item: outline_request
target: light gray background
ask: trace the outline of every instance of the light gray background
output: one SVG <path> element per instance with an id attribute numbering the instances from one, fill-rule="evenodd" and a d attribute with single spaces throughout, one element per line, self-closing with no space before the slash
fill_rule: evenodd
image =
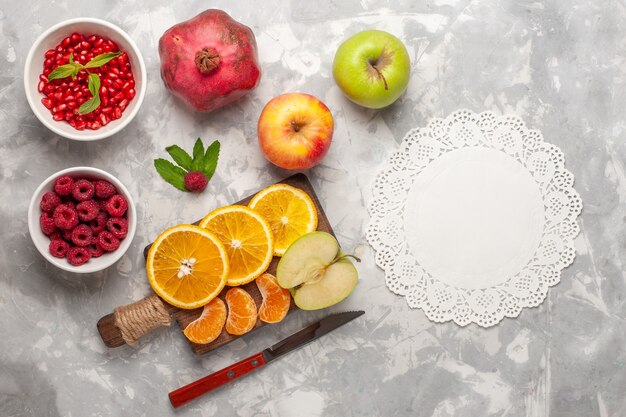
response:
<path id="1" fill-rule="evenodd" d="M 222 415 L 253 416 L 624 416 L 626 412 L 624 264 L 626 260 L 626 146 L 623 141 L 626 100 L 626 9 L 623 1 L 408 1 L 245 1 L 182 2 L 146 0 L 76 2 L 0 0 L 0 208 L 0 416 L 101 416 Z M 282 323 L 243 338 L 202 358 L 195 357 L 175 327 L 150 336 L 137 348 L 105 349 L 96 331 L 96 321 L 115 307 L 141 298 L 149 292 L 141 251 L 164 227 L 196 219 L 217 206 L 230 203 L 288 174 L 270 166 L 258 151 L 255 125 L 262 107 L 273 95 L 300 90 L 319 96 L 332 110 L 336 125 L 333 146 L 321 165 L 308 172 L 343 246 L 361 254 L 360 283 L 351 297 L 331 310 L 365 309 L 366 316 L 226 389 L 222 389 L 174 414 L 167 399 L 167 392 L 255 352 L 326 313 L 295 313 Z M 385 156 L 395 149 L 406 131 L 461 107 L 517 114 L 563 150 L 584 203 L 576 260 L 539 308 L 523 311 L 518 319 L 507 319 L 492 329 L 430 323 L 421 311 L 410 310 L 403 299 L 389 293 L 364 237 L 371 183 Z M 23 62 L 32 42 L 44 30 L 65 18 L 95 16 L 118 24 L 136 40 L 145 57 L 149 80 L 145 102 L 133 123 L 115 137 L 93 144 L 76 143 L 57 137 L 43 127 L 29 110 L 22 87 Z M 26 213 L 32 191 L 50 173 L 74 165 L 93 165 L 113 173 L 125 183 L 137 202 L 139 225 L 131 249 L 115 267 L 91 276 L 72 276 L 46 264 L 34 247 L 27 232 Z M 165 89 L 159 77 L 157 41 L 166 28 L 211 6 L 222 8 L 254 30 L 264 75 L 258 89 L 233 105 L 211 115 L 193 114 L 178 104 Z M 364 110 L 346 101 L 331 78 L 331 63 L 338 44 L 349 35 L 366 28 L 386 29 L 404 40 L 412 60 L 412 78 L 406 95 L 390 108 L 379 111 Z M 223 151 L 215 179 L 202 195 L 182 194 L 156 176 L 151 160 L 164 154 L 164 146 L 177 143 L 189 148 L 196 137 L 222 140 Z"/>

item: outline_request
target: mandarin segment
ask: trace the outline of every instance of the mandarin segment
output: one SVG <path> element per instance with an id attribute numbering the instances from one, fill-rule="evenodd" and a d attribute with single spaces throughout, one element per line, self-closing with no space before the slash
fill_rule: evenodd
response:
<path id="1" fill-rule="evenodd" d="M 228 306 L 228 315 L 225 327 L 227 332 L 232 335 L 242 335 L 253 329 L 257 320 L 257 308 L 255 302 L 248 292 L 240 288 L 235 287 L 227 291 L 225 299 Z"/>
<path id="2" fill-rule="evenodd" d="M 318 222 L 317 211 L 313 202 L 309 195 L 301 189 L 285 184 L 275 184 L 257 193 L 249 203 L 249 207 L 259 213 L 270 225 L 274 238 L 274 256 L 282 256 L 286 250 L 296 239 L 305 234 L 316 230 Z"/>
<path id="3" fill-rule="evenodd" d="M 200 317 L 189 324 L 183 331 L 184 335 L 192 342 L 199 344 L 207 344 L 215 340 L 221 333 L 226 321 L 226 305 L 220 298 L 216 297 L 208 304 L 204 306 L 203 311 Z"/>
<path id="4" fill-rule="evenodd" d="M 276 323 L 282 321 L 288 313 L 290 305 L 291 299 L 289 290 L 280 287 L 276 278 L 269 273 L 265 273 L 256 279 L 256 284 L 263 298 L 263 302 L 258 312 L 258 316 L 261 321 L 268 323 Z"/>
<path id="5" fill-rule="evenodd" d="M 245 206 L 234 205 L 221 208 L 210 213 L 200 222 L 200 226 L 215 234 L 224 246 L 228 255 L 230 270 L 227 282 L 228 286 L 238 286 L 250 282 L 266 271 L 273 257 L 273 236 L 270 226 L 263 217 L 251 209 Z"/>
<path id="6" fill-rule="evenodd" d="M 218 295 L 225 286 L 229 270 L 228 256 L 224 247 L 218 238 L 207 230 L 196 226 L 188 225 L 179 225 L 166 230 L 158 237 L 150 248 L 146 263 L 146 270 L 150 284 L 155 292 L 168 303 L 183 309 L 191 309 L 200 307 L 205 305 Z"/>

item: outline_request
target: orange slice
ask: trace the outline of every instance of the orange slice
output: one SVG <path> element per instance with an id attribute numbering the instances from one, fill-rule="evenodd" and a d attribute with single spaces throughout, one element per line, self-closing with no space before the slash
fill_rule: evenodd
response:
<path id="1" fill-rule="evenodd" d="M 317 211 L 311 198 L 305 191 L 286 184 L 276 184 L 262 190 L 254 196 L 248 206 L 263 216 L 270 225 L 274 238 L 274 256 L 282 256 L 286 250 L 296 239 L 305 234 L 316 230 L 318 223 Z"/>
<path id="2" fill-rule="evenodd" d="M 211 212 L 200 222 L 200 226 L 215 234 L 224 246 L 228 255 L 229 265 L 229 273 L 227 279 L 227 286 L 238 286 L 250 282 L 266 271 L 273 257 L 273 238 L 271 228 L 262 216 L 246 206 L 233 205 L 224 207 Z"/>
<path id="3" fill-rule="evenodd" d="M 199 344 L 207 344 L 213 341 L 220 335 L 226 321 L 226 305 L 221 299 L 216 297 L 209 304 L 205 305 L 202 313 L 200 317 L 189 324 L 183 331 L 184 335 L 192 342 Z"/>
<path id="4" fill-rule="evenodd" d="M 256 279 L 256 284 L 263 298 L 263 302 L 258 312 L 259 319 L 267 323 L 276 323 L 282 321 L 288 313 L 290 305 L 291 298 L 289 290 L 282 288 L 275 277 L 269 273 L 265 273 Z"/>
<path id="5" fill-rule="evenodd" d="M 229 310 L 225 328 L 228 333 L 234 335 L 242 335 L 253 329 L 257 320 L 257 310 L 255 302 L 248 292 L 240 288 L 231 288 L 226 294 L 226 301 Z"/>
<path id="6" fill-rule="evenodd" d="M 146 269 L 149 282 L 155 292 L 168 303 L 183 309 L 191 309 L 203 306 L 217 296 L 226 284 L 229 269 L 228 262 L 228 255 L 223 245 L 217 237 L 205 229 L 190 225 L 179 225 L 168 229 L 159 235 L 150 248 L 146 263 Z"/>

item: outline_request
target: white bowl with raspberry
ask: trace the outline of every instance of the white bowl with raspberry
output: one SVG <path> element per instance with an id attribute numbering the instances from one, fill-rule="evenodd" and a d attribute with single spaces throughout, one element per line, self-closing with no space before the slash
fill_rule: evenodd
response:
<path id="1" fill-rule="evenodd" d="M 136 211 L 131 195 L 123 184 L 114 176 L 100 169 L 89 167 L 73 167 L 55 173 L 42 182 L 31 198 L 28 214 L 28 224 L 30 236 L 38 250 L 47 261 L 64 270 L 77 273 L 93 273 L 111 266 L 121 258 L 130 246 L 136 230 Z"/>
<path id="2" fill-rule="evenodd" d="M 33 44 L 27 56 L 24 71 L 24 88 L 29 105 L 38 119 L 53 132 L 68 139 L 83 141 L 94 141 L 108 137 L 120 131 L 135 117 L 144 99 L 147 81 L 145 64 L 137 45 L 122 29 L 104 20 L 92 18 L 78 18 L 60 22 L 41 34 Z M 65 74 L 61 78 L 49 80 L 50 72 L 62 65 L 71 65 L 70 61 L 84 66 L 96 56 L 117 52 L 122 53 L 99 66 L 83 68 L 73 75 Z M 91 74 L 97 76 L 99 84 L 97 105 L 90 89 Z M 90 100 L 95 102 L 90 108 Z"/>

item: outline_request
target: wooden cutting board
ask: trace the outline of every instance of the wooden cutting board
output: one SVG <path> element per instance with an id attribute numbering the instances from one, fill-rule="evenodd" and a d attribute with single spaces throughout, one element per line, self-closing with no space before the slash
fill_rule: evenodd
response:
<path id="1" fill-rule="evenodd" d="M 309 180 L 304 174 L 296 174 L 279 182 L 299 188 L 307 192 L 314 202 L 318 216 L 318 230 L 328 232 L 334 236 L 334 233 Z M 100 319 L 97 326 L 102 339 L 108 347 L 116 347 L 125 344 L 121 336 L 119 329 L 115 326 L 113 314 L 108 314 Z M 169 314 L 176 322 L 182 331 L 191 322 L 198 318 L 202 312 L 202 308 L 187 310 L 177 308 L 164 302 Z M 200 355 L 211 351 L 235 340 L 241 336 L 230 335 L 224 329 L 219 337 L 209 344 L 198 344 L 188 341 L 194 353 Z M 262 302 L 262 297 L 254 281 L 242 286 L 252 297 L 259 309 Z M 267 271 L 275 275 L 278 257 L 274 257 Z M 247 205 L 254 194 L 234 204 Z M 268 325 L 258 319 L 255 327 L 252 331 Z M 230 287 L 226 286 L 219 296 L 223 301 L 227 291 Z M 292 298 L 289 313 L 297 308 Z M 144 257 L 147 257 L 150 244 L 144 250 Z"/>

